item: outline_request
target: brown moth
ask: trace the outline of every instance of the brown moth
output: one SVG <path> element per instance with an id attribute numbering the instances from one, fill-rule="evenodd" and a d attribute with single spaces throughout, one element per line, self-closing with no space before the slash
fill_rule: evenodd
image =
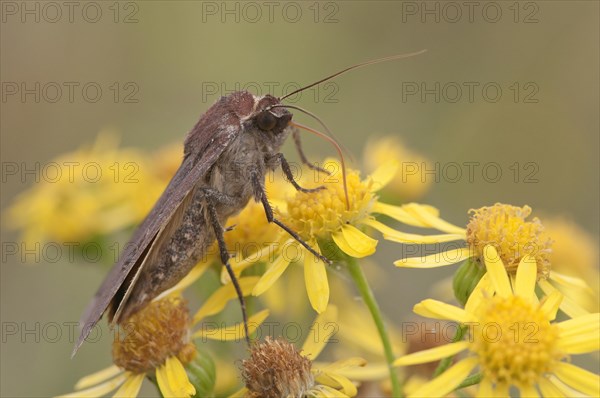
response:
<path id="1" fill-rule="evenodd" d="M 185 139 L 183 160 L 178 170 L 153 208 L 135 232 L 122 256 L 110 272 L 82 316 L 80 335 L 73 351 L 73 356 L 106 311 L 111 324 L 120 324 L 145 306 L 160 294 L 180 281 L 200 260 L 214 241 L 218 243 L 221 261 L 226 266 L 240 300 L 247 338 L 247 321 L 244 300 L 236 278 L 229 264 L 229 254 L 224 242 L 223 227 L 229 218 L 242 210 L 251 198 L 263 204 L 268 221 L 277 224 L 323 261 L 330 262 L 306 243 L 293 231 L 275 218 L 264 188 L 264 180 L 267 172 L 281 166 L 284 174 L 297 190 L 306 191 L 295 182 L 289 164 L 279 151 L 287 137 L 292 134 L 301 159 L 309 167 L 319 169 L 307 161 L 301 148 L 298 127 L 305 128 L 293 122 L 289 109 L 296 109 L 313 116 L 299 107 L 281 104 L 285 98 L 353 69 L 375 63 L 417 55 L 421 52 L 392 56 L 352 66 L 280 98 L 269 95 L 258 97 L 246 91 L 236 92 L 221 98 L 204 113 Z M 335 143 L 329 136 L 323 137 Z M 318 134 L 313 129 L 304 128 Z"/>

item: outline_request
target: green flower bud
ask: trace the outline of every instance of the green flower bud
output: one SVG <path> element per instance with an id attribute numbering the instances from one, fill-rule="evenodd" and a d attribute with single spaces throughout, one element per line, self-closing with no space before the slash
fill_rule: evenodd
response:
<path id="1" fill-rule="evenodd" d="M 485 267 L 481 266 L 477 260 L 471 257 L 462 263 L 456 272 L 453 278 L 453 285 L 454 295 L 460 304 L 465 305 L 472 292 L 480 280 L 486 272 Z"/>

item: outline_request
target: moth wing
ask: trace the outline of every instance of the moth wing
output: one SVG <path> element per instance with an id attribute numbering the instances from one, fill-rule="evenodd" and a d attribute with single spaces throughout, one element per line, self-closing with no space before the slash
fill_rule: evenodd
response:
<path id="1" fill-rule="evenodd" d="M 128 301 L 134 289 L 139 282 L 142 271 L 144 271 L 156 261 L 159 254 L 159 248 L 164 247 L 166 241 L 170 240 L 175 232 L 181 224 L 184 215 L 191 205 L 191 199 L 194 195 L 197 185 L 189 191 L 168 221 L 158 232 L 154 239 L 152 239 L 147 247 L 146 252 L 141 255 L 138 260 L 129 272 L 127 277 L 115 294 L 107 308 L 109 321 L 111 324 L 120 323 L 121 319 L 129 310 Z"/>
<path id="2" fill-rule="evenodd" d="M 103 282 L 82 316 L 80 323 L 81 333 L 72 353 L 73 357 L 77 351 L 106 310 L 115 295 L 137 264 L 142 265 L 145 257 L 155 239 L 170 221 L 188 194 L 198 182 L 202 180 L 209 169 L 215 162 L 224 150 L 237 135 L 240 130 L 239 118 L 224 108 L 223 101 L 219 101 L 207 111 L 188 135 L 184 147 L 188 148 L 191 140 L 195 141 L 197 146 L 194 150 L 186 153 L 182 163 L 153 208 L 135 232 L 119 260 L 111 270 Z M 135 270 L 136 274 L 142 271 L 141 267 Z M 132 283 L 136 280 L 136 275 L 132 275 Z M 215 117 L 216 113 L 222 117 Z"/>

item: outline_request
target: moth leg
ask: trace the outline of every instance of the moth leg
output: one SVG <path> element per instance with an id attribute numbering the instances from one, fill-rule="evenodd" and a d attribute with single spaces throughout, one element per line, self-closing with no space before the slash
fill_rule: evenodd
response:
<path id="1" fill-rule="evenodd" d="M 330 172 L 308 161 L 308 160 L 304 152 L 302 147 L 301 138 L 299 130 L 295 128 L 292 133 L 293 139 L 300 158 L 302 162 L 308 167 L 313 170 L 324 173 L 330 175 Z"/>
<path id="2" fill-rule="evenodd" d="M 273 156 L 273 160 L 279 163 L 287 179 L 295 188 L 295 189 L 304 193 L 308 193 L 315 192 L 321 190 L 325 188 L 324 186 L 320 186 L 312 189 L 307 189 L 300 186 L 295 180 L 291 169 L 289 164 L 281 152 Z"/>
<path id="3" fill-rule="evenodd" d="M 250 340 L 247 315 L 245 300 L 240 286 L 236 276 L 231 267 L 229 262 L 230 256 L 227 250 L 224 238 L 224 229 L 220 224 L 214 204 L 213 200 L 207 200 L 207 209 L 208 217 L 214 231 L 216 239 L 218 243 L 220 254 L 220 258 L 222 263 L 226 268 L 237 294 L 241 307 L 246 341 L 249 347 L 251 343 Z"/>
<path id="4" fill-rule="evenodd" d="M 332 261 L 316 251 L 294 231 L 279 220 L 274 215 L 273 210 L 269 202 L 261 182 L 255 173 L 252 180 L 256 196 L 260 198 L 260 200 L 263 205 L 268 222 L 271 222 L 277 225 L 284 230 L 316 257 L 320 259 L 327 264 L 331 265 Z"/>

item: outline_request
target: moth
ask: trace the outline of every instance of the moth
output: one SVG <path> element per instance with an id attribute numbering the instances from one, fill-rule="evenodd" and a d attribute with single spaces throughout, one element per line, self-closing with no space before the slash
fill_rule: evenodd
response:
<path id="1" fill-rule="evenodd" d="M 256 96 L 244 90 L 222 97 L 204 113 L 185 139 L 183 161 L 163 193 L 136 231 L 116 265 L 112 268 L 84 313 L 80 322 L 81 332 L 73 351 L 73 356 L 106 311 L 111 325 L 122 323 L 149 303 L 161 293 L 177 284 L 197 263 L 216 239 L 221 261 L 230 275 L 240 301 L 247 339 L 247 320 L 243 295 L 229 263 L 229 256 L 223 236 L 228 218 L 240 212 L 252 198 L 263 205 L 267 220 L 278 225 L 314 254 L 326 262 L 331 263 L 306 243 L 293 231 L 275 217 L 264 188 L 265 175 L 269 171 L 281 167 L 288 180 L 299 191 L 310 192 L 295 181 L 289 165 L 280 150 L 288 136 L 292 134 L 301 159 L 308 167 L 317 168 L 308 161 L 302 149 L 298 127 L 319 135 L 336 144 L 331 137 L 292 121 L 291 108 L 312 116 L 328 130 L 318 118 L 299 107 L 282 103 L 286 98 L 351 70 L 371 64 L 414 56 L 421 52 L 398 55 L 365 62 L 352 66 L 279 98 L 270 95 Z M 341 156 L 340 146 L 335 145 Z"/>

